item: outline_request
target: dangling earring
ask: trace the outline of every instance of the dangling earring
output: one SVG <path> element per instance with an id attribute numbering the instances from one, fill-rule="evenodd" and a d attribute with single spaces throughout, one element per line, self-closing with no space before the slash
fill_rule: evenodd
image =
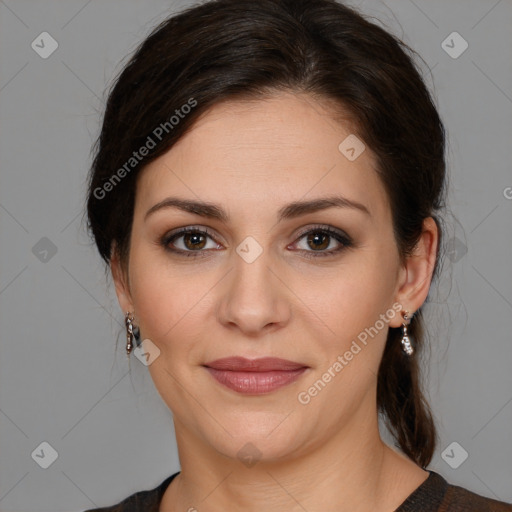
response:
<path id="1" fill-rule="evenodd" d="M 130 312 L 126 312 L 125 317 L 125 322 L 127 335 L 127 339 L 126 350 L 127 356 L 129 356 L 133 348 L 133 341 L 134 339 L 138 348 L 140 345 L 140 332 L 138 327 L 134 326 L 133 322 L 134 318 Z"/>
<path id="2" fill-rule="evenodd" d="M 402 331 L 403 335 L 401 341 L 403 351 L 409 356 L 410 356 L 414 353 L 414 349 L 412 347 L 409 336 L 408 337 L 407 325 L 405 321 L 412 319 L 414 313 L 410 314 L 410 317 L 408 311 L 405 311 L 404 318 L 404 323 L 402 325 Z"/>

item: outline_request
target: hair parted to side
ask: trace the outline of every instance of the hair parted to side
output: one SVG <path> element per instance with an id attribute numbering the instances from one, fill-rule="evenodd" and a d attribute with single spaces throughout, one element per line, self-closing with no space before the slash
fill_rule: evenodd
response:
<path id="1" fill-rule="evenodd" d="M 125 270 L 128 262 L 137 177 L 144 166 L 169 150 L 209 108 L 223 100 L 264 98 L 278 91 L 307 94 L 335 105 L 341 117 L 351 121 L 351 129 L 373 152 L 377 159 L 379 176 L 390 200 L 394 233 L 402 264 L 415 247 L 422 232 L 423 220 L 430 216 L 436 221 L 440 237 L 434 275 L 438 274 L 442 230 L 440 212 L 445 205 L 445 131 L 431 96 L 411 56 L 415 53 L 404 43 L 351 8 L 331 0 L 213 0 L 187 9 L 165 20 L 142 42 L 116 79 L 110 91 L 90 173 L 86 208 L 89 228 L 101 256 L 108 266 L 114 248 Z M 401 329 L 390 328 L 378 376 L 377 405 L 397 443 L 405 454 L 423 468 L 429 464 L 438 440 L 431 411 L 422 391 L 418 358 L 424 345 L 424 327 L 420 308 L 408 328 L 416 350 L 412 358 L 403 354 L 400 343 Z M 105 186 L 145 143 L 155 129 L 180 112 L 179 121 L 163 130 L 157 144 L 113 186 Z M 194 101 L 194 108 L 178 110 Z"/>

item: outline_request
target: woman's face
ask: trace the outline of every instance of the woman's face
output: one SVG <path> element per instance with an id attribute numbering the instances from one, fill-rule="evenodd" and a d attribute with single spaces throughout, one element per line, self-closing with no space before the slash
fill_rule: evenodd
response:
<path id="1" fill-rule="evenodd" d="M 375 416 L 376 377 L 389 327 L 401 326 L 400 305 L 413 312 L 425 299 L 429 282 L 422 289 L 423 297 L 405 297 L 413 283 L 410 272 L 400 266 L 387 197 L 374 169 L 375 161 L 370 149 L 358 146 L 349 129 L 331 119 L 329 112 L 308 95 L 277 94 L 266 100 L 228 102 L 215 106 L 171 150 L 148 165 L 138 179 L 129 261 L 129 288 L 121 276 L 117 261 L 112 261 L 118 296 L 123 311 L 133 311 L 143 338 L 158 348 L 160 354 L 148 367 L 158 392 L 172 411 L 177 434 L 233 458 L 244 448 L 263 460 L 299 455 L 358 424 L 360 429 Z M 249 359 L 272 357 L 290 360 L 308 368 L 285 385 L 272 390 L 238 392 L 217 381 L 205 366 L 210 361 L 238 355 Z M 196 213 L 171 206 L 151 209 L 169 198 L 212 205 L 226 217 L 206 215 L 207 209 L 196 208 Z M 337 197 L 339 205 L 321 209 L 301 208 L 299 204 Z M 181 229 L 191 228 L 209 233 L 178 234 Z"/>

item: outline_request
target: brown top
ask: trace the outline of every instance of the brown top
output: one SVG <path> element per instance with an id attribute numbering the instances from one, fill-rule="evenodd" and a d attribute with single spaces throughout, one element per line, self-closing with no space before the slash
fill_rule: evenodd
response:
<path id="1" fill-rule="evenodd" d="M 484 497 L 461 487 L 449 484 L 442 476 L 435 472 L 428 470 L 431 475 L 414 491 L 405 500 L 394 512 L 512 512 L 512 504 Z M 172 480 L 179 472 L 168 477 L 159 485 L 153 489 L 139 492 L 133 494 L 114 506 L 87 510 L 83 512 L 159 512 L 159 506 L 165 491 Z"/>

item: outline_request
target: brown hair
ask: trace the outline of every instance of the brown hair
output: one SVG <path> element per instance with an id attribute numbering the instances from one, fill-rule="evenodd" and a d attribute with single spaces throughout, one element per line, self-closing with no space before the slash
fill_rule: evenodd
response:
<path id="1" fill-rule="evenodd" d="M 341 113 L 350 115 L 356 135 L 376 154 L 378 172 L 390 200 L 395 238 L 402 263 L 412 251 L 421 236 L 423 220 L 430 216 L 436 221 L 441 242 L 441 219 L 435 214 L 444 207 L 445 185 L 445 132 L 434 103 L 412 58 L 414 52 L 404 43 L 351 8 L 331 0 L 214 0 L 190 8 L 166 19 L 143 41 L 115 81 L 108 97 L 101 132 L 96 143 L 87 199 L 88 226 L 102 258 L 109 265 L 113 246 L 118 252 L 123 268 L 127 268 L 136 189 L 136 177 L 144 166 L 170 149 L 210 107 L 222 100 L 237 98 L 259 98 L 277 91 L 303 92 L 320 99 L 334 101 Z M 433 456 L 437 435 L 431 412 L 422 392 L 418 359 L 424 344 L 423 320 L 421 310 L 415 314 L 409 329 L 416 352 L 409 358 L 400 350 L 400 329 L 390 328 L 378 376 L 377 406 L 402 451 L 420 466 L 426 467 Z M 156 143 L 140 161 L 132 161 L 134 151 L 148 145 L 148 136 Z M 434 277 L 439 272 L 439 242 Z"/>

